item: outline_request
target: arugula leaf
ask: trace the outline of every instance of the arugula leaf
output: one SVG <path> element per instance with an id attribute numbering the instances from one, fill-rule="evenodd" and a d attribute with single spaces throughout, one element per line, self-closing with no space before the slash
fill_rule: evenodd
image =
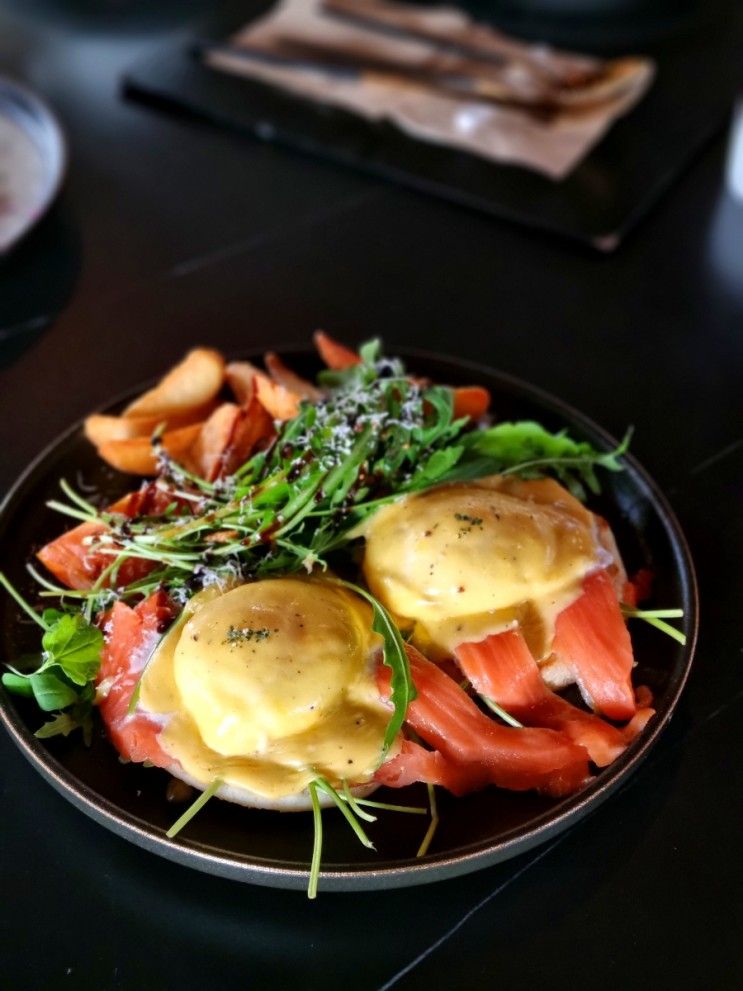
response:
<path id="1" fill-rule="evenodd" d="M 45 654 L 44 668 L 57 664 L 71 681 L 78 686 L 82 686 L 89 682 L 96 674 L 100 665 L 100 654 L 103 644 L 103 635 L 101 631 L 87 622 L 81 614 L 73 615 L 61 614 L 43 635 L 42 644 Z"/>
<path id="2" fill-rule="evenodd" d="M 386 609 L 370 592 L 355 584 L 341 579 L 328 579 L 334 584 L 344 587 L 364 598 L 372 606 L 373 614 L 372 629 L 383 637 L 383 661 L 392 671 L 390 699 L 393 706 L 393 714 L 385 732 L 380 763 L 381 764 L 405 721 L 408 706 L 417 696 L 403 640 L 399 630 Z"/>
<path id="3" fill-rule="evenodd" d="M 435 484 L 447 475 L 458 461 L 464 451 L 464 447 L 460 445 L 435 451 L 424 461 L 405 486 L 406 491 L 429 487 Z"/>
<path id="4" fill-rule="evenodd" d="M 502 422 L 484 431 L 474 431 L 464 436 L 461 441 L 466 450 L 462 460 L 462 469 L 470 459 L 484 469 L 487 458 L 491 473 L 517 474 L 525 478 L 537 478 L 549 473 L 556 475 L 577 498 L 585 499 L 585 486 L 595 493 L 601 490 L 595 471 L 596 466 L 615 472 L 623 470 L 618 458 L 626 452 L 631 436 L 631 429 L 617 448 L 609 452 L 600 452 L 587 442 L 576 441 L 563 430 L 552 434 L 535 421 Z"/>
<path id="5" fill-rule="evenodd" d="M 373 610 L 372 629 L 384 637 L 383 663 L 390 668 L 392 673 L 390 698 L 394 711 L 385 733 L 382 755 L 383 760 L 401 729 L 406 717 L 409 704 L 418 696 L 412 677 L 403 640 L 399 630 L 392 620 L 388 612 L 374 597 L 366 593 L 364 597 L 370 602 Z"/>

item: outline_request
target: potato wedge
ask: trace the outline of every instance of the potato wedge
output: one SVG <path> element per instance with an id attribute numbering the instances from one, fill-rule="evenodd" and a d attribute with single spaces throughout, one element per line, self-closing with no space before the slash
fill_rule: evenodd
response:
<path id="1" fill-rule="evenodd" d="M 224 358 L 216 351 L 204 348 L 198 348 L 189 352 L 182 361 L 168 372 L 156 386 L 128 405 L 124 411 L 124 417 L 160 417 L 177 414 L 206 404 L 216 397 L 224 381 Z"/>
<path id="2" fill-rule="evenodd" d="M 256 375 L 262 374 L 256 366 L 246 361 L 236 361 L 228 364 L 225 369 L 225 376 L 228 385 L 240 405 L 247 406 L 250 402 L 255 390 L 254 380 Z"/>
<path id="3" fill-rule="evenodd" d="M 232 436 L 222 458 L 217 477 L 221 477 L 232 474 L 258 449 L 265 446 L 275 433 L 272 417 L 255 394 L 249 403 L 241 409 L 241 414 L 235 422 Z"/>
<path id="4" fill-rule="evenodd" d="M 149 436 L 110 441 L 98 446 L 98 453 L 108 464 L 122 472 L 144 476 L 156 474 L 156 461 Z M 198 437 L 202 427 L 200 423 L 166 432 L 162 438 L 163 447 L 177 463 L 185 463 L 190 449 Z"/>
<path id="5" fill-rule="evenodd" d="M 274 352 L 267 352 L 264 357 L 264 362 L 269 375 L 275 383 L 282 386 L 302 398 L 317 403 L 323 396 L 322 392 L 311 382 L 298 375 L 284 363 L 282 359 Z"/>
<path id="6" fill-rule="evenodd" d="M 97 447 L 112 441 L 127 440 L 139 437 L 149 437 L 157 427 L 164 423 L 167 430 L 173 430 L 205 421 L 213 411 L 216 405 L 212 400 L 200 406 L 187 409 L 180 412 L 149 416 L 117 416 L 101 414 L 93 414 L 87 417 L 84 424 L 85 436 Z"/>
<path id="7" fill-rule="evenodd" d="M 220 405 L 204 423 L 188 455 L 188 467 L 196 474 L 212 482 L 218 475 L 223 457 L 230 444 L 237 421 L 241 414 L 241 408 L 233 403 L 225 403 Z"/>
<path id="8" fill-rule="evenodd" d="M 268 440 L 274 433 L 272 418 L 254 394 L 249 403 L 242 408 L 232 403 L 221 404 L 204 425 L 188 456 L 188 464 L 191 470 L 210 481 L 233 473 L 249 458 L 260 442 Z"/>
<path id="9" fill-rule="evenodd" d="M 255 378 L 255 385 L 257 398 L 274 419 L 284 421 L 291 419 L 299 413 L 299 405 L 301 397 L 294 392 L 275 382 L 263 373 L 258 373 Z"/>
<path id="10" fill-rule="evenodd" d="M 287 420 L 297 415 L 301 396 L 274 381 L 249 362 L 232 362 L 226 368 L 227 382 L 241 405 L 247 406 L 255 393 L 273 418 L 280 420 Z"/>

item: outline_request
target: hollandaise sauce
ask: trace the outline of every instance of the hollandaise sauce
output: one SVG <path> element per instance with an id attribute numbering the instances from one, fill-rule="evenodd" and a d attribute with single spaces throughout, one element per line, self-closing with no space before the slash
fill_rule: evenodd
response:
<path id="1" fill-rule="evenodd" d="M 528 481 L 498 475 L 471 483 L 448 485 L 405 496 L 376 512 L 363 526 L 366 545 L 363 570 L 370 589 L 413 633 L 413 641 L 431 658 L 450 656 L 460 643 L 478 641 L 491 634 L 519 626 L 537 659 L 550 652 L 556 616 L 580 595 L 582 579 L 592 571 L 609 563 L 607 553 L 598 541 L 595 517 L 557 483 L 547 479 Z"/>
<path id="2" fill-rule="evenodd" d="M 371 631 L 371 610 L 358 597 L 323 580 L 292 577 L 246 583 L 217 594 L 212 588 L 190 600 L 191 615 L 174 637 L 166 637 L 143 674 L 140 693 L 141 708 L 164 719 L 159 745 L 179 762 L 186 776 L 201 784 L 220 778 L 229 786 L 245 789 L 272 801 L 301 792 L 318 774 L 333 782 L 363 783 L 370 780 L 379 762 L 390 711 L 380 699 L 375 677 L 380 638 Z"/>

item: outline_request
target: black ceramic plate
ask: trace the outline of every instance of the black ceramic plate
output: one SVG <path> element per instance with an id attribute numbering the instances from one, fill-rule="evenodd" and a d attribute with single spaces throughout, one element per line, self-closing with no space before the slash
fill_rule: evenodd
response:
<path id="1" fill-rule="evenodd" d="M 604 476 L 604 494 L 590 504 L 612 524 L 630 572 L 644 565 L 656 573 L 654 603 L 684 607 L 685 648 L 654 630 L 632 627 L 637 665 L 635 683 L 649 685 L 654 692 L 657 714 L 640 737 L 581 793 L 563 800 L 491 789 L 459 799 L 444 794 L 439 798 L 441 821 L 429 855 L 419 861 L 414 856 L 427 824 L 423 817 L 385 813 L 368 829 L 378 852 L 363 849 L 337 812 L 325 812 L 324 861 L 320 889 L 358 890 L 419 884 L 471 871 L 502 861 L 547 840 L 585 816 L 624 782 L 653 746 L 671 716 L 688 673 L 696 639 L 697 599 L 692 563 L 680 528 L 659 490 L 631 457 L 624 473 Z M 76 806 L 113 831 L 146 848 L 185 865 L 235 879 L 279 887 L 306 887 L 313 834 L 311 815 L 249 810 L 220 801 L 211 801 L 175 841 L 166 839 L 165 832 L 180 812 L 165 800 L 167 776 L 158 770 L 122 764 L 100 729 L 89 749 L 73 737 L 40 742 L 32 735 L 43 719 L 34 704 L 2 693 L 2 719 L 18 746 L 42 775 Z M 34 550 L 63 529 L 63 519 L 45 508 L 46 499 L 57 496 L 60 476 L 80 485 L 92 485 L 112 500 L 132 487 L 132 480 L 103 467 L 77 424 L 40 455 L 17 483 L 0 510 L 0 566 L 15 584 L 33 596 L 33 586 L 23 567 Z M 408 367 L 437 381 L 458 384 L 479 382 L 491 389 L 498 418 L 534 417 L 553 429 L 565 426 L 603 450 L 614 446 L 614 440 L 580 414 L 538 390 L 503 374 L 425 354 L 408 352 Z M 0 603 L 3 661 L 38 647 L 38 629 L 23 618 L 6 595 Z M 414 786 L 392 800 L 425 805 L 425 788 Z M 291 360 L 298 371 L 313 373 L 316 362 L 300 351 Z"/>

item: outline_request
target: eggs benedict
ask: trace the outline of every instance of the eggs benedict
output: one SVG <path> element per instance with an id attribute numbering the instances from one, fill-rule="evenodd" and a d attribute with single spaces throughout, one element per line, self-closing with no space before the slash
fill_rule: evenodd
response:
<path id="1" fill-rule="evenodd" d="M 600 537 L 596 518 L 553 479 L 524 480 L 513 477 L 493 476 L 475 482 L 441 486 L 405 496 L 376 512 L 364 525 L 365 549 L 363 571 L 370 589 L 412 632 L 413 640 L 428 656 L 440 658 L 451 656 L 456 646 L 519 625 L 535 658 L 546 658 L 552 642 L 556 616 L 580 595 L 582 578 L 612 561 Z"/>
<path id="2" fill-rule="evenodd" d="M 125 718 L 159 723 L 156 739 L 163 763 L 176 776 L 202 789 L 219 778 L 219 796 L 261 808 L 309 808 L 306 786 L 319 775 L 336 784 L 369 785 L 380 760 L 390 711 L 380 698 L 376 680 L 380 638 L 371 629 L 371 610 L 359 597 L 322 579 L 286 577 L 238 585 L 224 592 L 212 587 L 192 598 L 181 618 L 167 632 L 142 671 L 136 711 Z"/>

